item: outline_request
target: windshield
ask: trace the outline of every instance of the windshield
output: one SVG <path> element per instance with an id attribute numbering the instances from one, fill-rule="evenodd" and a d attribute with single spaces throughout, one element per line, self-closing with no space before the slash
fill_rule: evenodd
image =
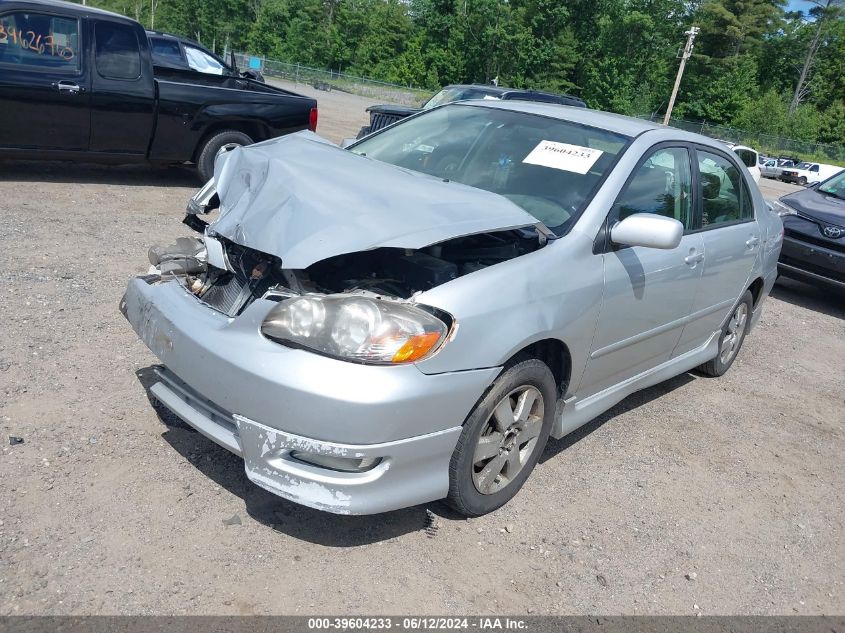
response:
<path id="1" fill-rule="evenodd" d="M 826 181 L 817 188 L 819 192 L 834 196 L 841 199 L 845 199 L 845 169 L 839 173 Z"/>
<path id="2" fill-rule="evenodd" d="M 456 104 L 442 107 L 425 114 L 417 116 L 355 144 L 349 151 L 384 162 L 502 195 L 524 209 L 558 235 L 568 231 L 630 139 L 615 133 L 562 120 L 508 110 Z"/>
<path id="3" fill-rule="evenodd" d="M 488 99 L 498 99 L 499 97 L 492 95 L 489 90 L 482 88 L 473 88 L 451 87 L 442 90 L 429 99 L 422 107 L 424 111 L 442 105 L 462 100 L 479 99 L 483 98 Z"/>
<path id="4" fill-rule="evenodd" d="M 802 162 L 804 163 L 800 163 L 797 167 L 798 169 L 807 170 L 811 168 L 812 164 L 808 162 Z"/>

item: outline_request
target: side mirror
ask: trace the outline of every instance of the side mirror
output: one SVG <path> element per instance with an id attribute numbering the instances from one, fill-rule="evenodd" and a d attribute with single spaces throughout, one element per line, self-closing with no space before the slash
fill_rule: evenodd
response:
<path id="1" fill-rule="evenodd" d="M 677 220 L 653 214 L 639 213 L 627 217 L 612 227 L 610 233 L 611 242 L 618 245 L 638 246 L 668 250 L 674 249 L 680 244 L 684 231 L 682 223 Z"/>

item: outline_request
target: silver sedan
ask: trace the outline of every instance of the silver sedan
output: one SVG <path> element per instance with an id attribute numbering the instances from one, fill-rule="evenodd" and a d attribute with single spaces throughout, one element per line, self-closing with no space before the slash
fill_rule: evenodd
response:
<path id="1" fill-rule="evenodd" d="M 142 340 L 161 361 L 151 394 L 202 434 L 243 458 L 248 479 L 285 499 L 335 513 L 375 513 L 442 499 L 467 516 L 488 513 L 510 500 L 528 479 L 550 437 L 560 439 L 636 391 L 692 369 L 718 377 L 731 367 L 773 284 L 784 230 L 735 154 L 708 138 L 628 118 L 579 108 L 519 102 L 469 101 L 428 110 L 342 149 L 306 132 L 234 150 L 218 158 L 214 178 L 192 199 L 186 221 L 203 235 L 150 251 L 151 272 L 131 281 L 120 307 Z M 218 218 L 207 225 L 200 216 L 214 212 Z"/>

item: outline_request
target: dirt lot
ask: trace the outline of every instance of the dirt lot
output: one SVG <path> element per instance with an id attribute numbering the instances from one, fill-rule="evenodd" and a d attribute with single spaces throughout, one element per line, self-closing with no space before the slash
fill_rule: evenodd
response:
<path id="1" fill-rule="evenodd" d="M 438 503 L 374 517 L 340 517 L 306 509 L 281 500 L 248 483 L 239 460 L 186 427 L 156 413 L 145 394 L 153 358 L 116 309 L 129 276 L 145 271 L 147 247 L 189 233 L 180 222 L 182 209 L 197 184 L 189 171 L 0 163 L 0 481 L 0 614 L 79 614 L 508 613 L 795 614 L 843 613 L 845 481 L 842 456 L 845 451 L 845 297 L 794 283 L 779 285 L 730 373 L 720 380 L 685 375 L 633 396 L 568 439 L 552 443 L 523 491 L 505 508 L 481 519 L 459 519 Z M 335 140 L 354 133 L 365 120 L 362 103 L 335 95 L 321 94 L 321 130 Z M 9 446 L 8 435 L 24 437 L 24 444 Z"/>

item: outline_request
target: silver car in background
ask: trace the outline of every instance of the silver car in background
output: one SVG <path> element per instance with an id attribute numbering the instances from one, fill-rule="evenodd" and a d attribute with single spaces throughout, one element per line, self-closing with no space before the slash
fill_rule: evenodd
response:
<path id="1" fill-rule="evenodd" d="M 131 280 L 120 307 L 141 339 L 162 360 L 151 393 L 171 411 L 217 443 L 243 458 L 248 479 L 281 497 L 330 512 L 367 515 L 444 498 L 464 515 L 481 515 L 504 505 L 523 486 L 550 437 L 561 438 L 636 391 L 697 367 L 704 375 L 721 376 L 732 365 L 774 282 L 784 228 L 735 154 L 708 138 L 630 118 L 565 106 L 515 102 L 471 101 L 426 111 L 342 149 L 306 132 L 235 150 L 219 158 L 214 178 L 190 201 L 188 223 L 204 231 L 202 238 L 182 238 L 172 247 L 151 249 L 152 272 Z M 198 216 L 218 208 L 220 216 L 207 226 Z"/>

